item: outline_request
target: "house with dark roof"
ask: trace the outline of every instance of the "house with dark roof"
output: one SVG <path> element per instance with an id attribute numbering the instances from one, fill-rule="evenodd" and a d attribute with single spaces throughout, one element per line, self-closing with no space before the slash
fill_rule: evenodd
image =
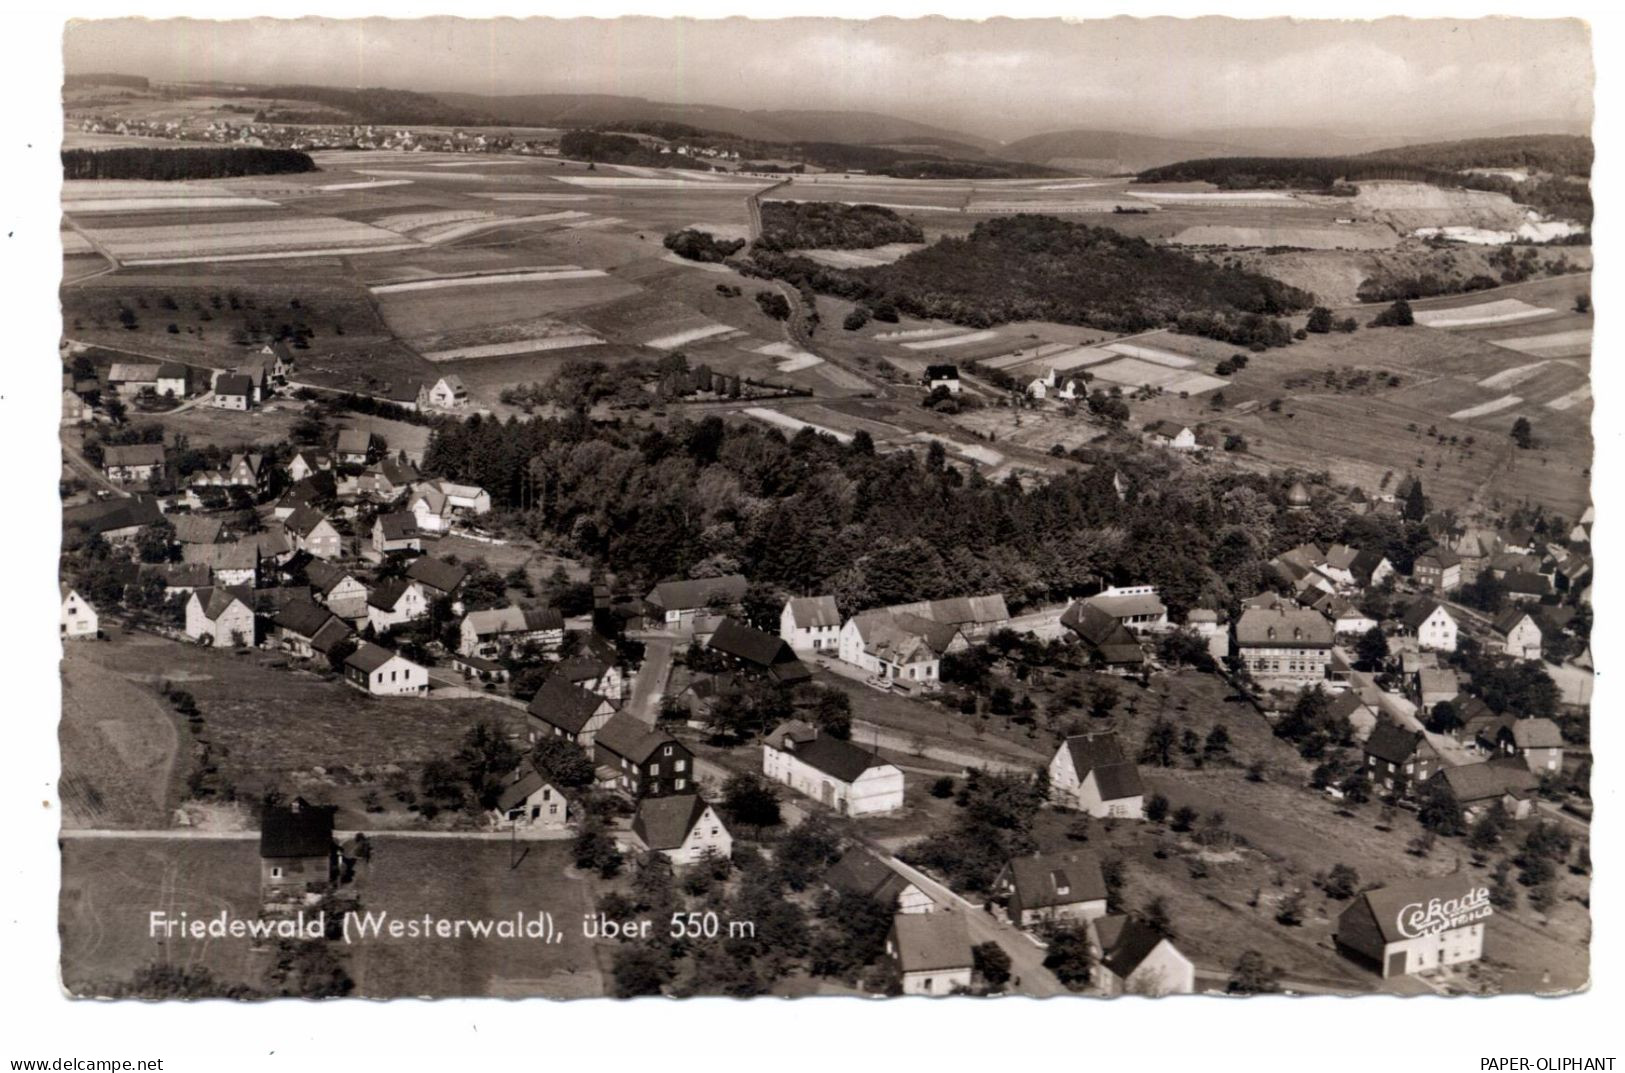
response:
<path id="1" fill-rule="evenodd" d="M 1043 924 L 1088 922 L 1107 913 L 1107 889 L 1099 858 L 1088 850 L 1069 850 L 1013 858 L 1005 864 L 995 879 L 993 889 L 995 899 L 1003 903 L 1009 920 L 1020 927 L 1029 928 Z"/>
<path id="2" fill-rule="evenodd" d="M 1162 632 L 1168 628 L 1167 609 L 1153 586 L 1147 585 L 1125 586 L 1113 586 L 1081 602 L 1103 611 L 1134 634 Z"/>
<path id="3" fill-rule="evenodd" d="M 371 549 L 375 558 L 382 559 L 392 555 L 422 551 L 422 539 L 416 524 L 415 516 L 408 512 L 399 512 L 379 515 L 375 520 L 372 532 Z"/>
<path id="4" fill-rule="evenodd" d="M 1328 713 L 1333 720 L 1346 719 L 1352 727 L 1355 741 L 1362 743 L 1369 739 L 1379 722 L 1380 701 L 1367 698 L 1359 689 L 1347 689 L 1330 697 Z"/>
<path id="5" fill-rule="evenodd" d="M 248 539 L 227 543 L 182 545 L 182 562 L 207 565 L 215 584 L 225 586 L 253 586 L 258 578 L 260 550 L 257 542 Z"/>
<path id="6" fill-rule="evenodd" d="M 956 364 L 930 364 L 926 368 L 920 381 L 929 393 L 944 387 L 950 394 L 958 394 L 961 389 L 961 380 Z"/>
<path id="7" fill-rule="evenodd" d="M 288 479 L 292 484 L 297 484 L 318 473 L 330 471 L 332 467 L 332 458 L 308 448 L 303 448 L 296 451 L 287 464 Z"/>
<path id="8" fill-rule="evenodd" d="M 1416 694 L 1420 707 L 1425 711 L 1430 711 L 1438 704 L 1445 701 L 1453 701 L 1460 693 L 1460 679 L 1454 669 L 1435 667 L 1423 667 L 1418 669 L 1415 676 L 1416 686 Z"/>
<path id="9" fill-rule="evenodd" d="M 591 754 L 597 733 L 615 713 L 615 706 L 606 698 L 571 683 L 566 677 L 553 672 L 543 683 L 527 707 L 528 737 L 533 744 L 549 737 L 565 737 Z"/>
<path id="10" fill-rule="evenodd" d="M 255 384 L 249 376 L 238 373 L 222 372 L 215 377 L 212 396 L 212 405 L 216 408 L 240 411 L 246 411 L 252 407 L 257 394 Z"/>
<path id="11" fill-rule="evenodd" d="M 283 649 L 303 658 L 329 655 L 352 634 L 349 626 L 329 610 L 306 597 L 288 603 L 278 610 L 272 620 L 276 641 Z"/>
<path id="12" fill-rule="evenodd" d="M 880 814 L 902 808 L 904 797 L 904 775 L 901 769 L 851 742 L 834 738 L 799 720 L 791 720 L 774 729 L 763 741 L 763 774 L 770 779 L 784 784 L 840 814 L 854 816 Z"/>
<path id="13" fill-rule="evenodd" d="M 540 651 L 555 651 L 563 642 L 565 624 L 562 614 L 554 608 L 523 608 L 511 605 L 506 607 L 467 612 L 460 625 L 458 650 L 460 654 L 496 659 L 515 649 L 531 646 Z"/>
<path id="14" fill-rule="evenodd" d="M 954 627 L 969 641 L 980 640 L 1009 625 L 1010 615 L 1002 593 L 988 593 L 979 595 L 920 601 L 889 606 L 883 610 L 896 614 L 914 615 L 941 625 Z"/>
<path id="15" fill-rule="evenodd" d="M 616 712 L 597 730 L 593 746 L 593 755 L 599 770 L 599 785 L 620 791 L 634 799 L 695 792 L 695 780 L 692 755 L 688 748 L 663 731 L 652 729 L 628 712 Z"/>
<path id="16" fill-rule="evenodd" d="M 1536 603 L 1552 593 L 1552 580 L 1541 574 L 1529 571 L 1513 571 L 1506 574 L 1500 581 L 1508 600 L 1518 603 Z"/>
<path id="17" fill-rule="evenodd" d="M 324 605 L 334 614 L 348 621 L 354 622 L 367 618 L 369 591 L 362 578 L 352 571 L 321 560 L 312 560 L 305 565 L 306 578 L 312 589 L 313 598 Z"/>
<path id="18" fill-rule="evenodd" d="M 1342 590 L 1361 590 L 1381 583 L 1394 574 L 1393 566 L 1381 552 L 1353 548 L 1349 545 L 1333 544 L 1313 567 Z"/>
<path id="19" fill-rule="evenodd" d="M 186 605 L 185 634 L 194 640 L 204 641 L 217 647 L 254 644 L 256 640 L 255 619 L 252 594 L 247 589 L 218 586 L 194 590 Z"/>
<path id="20" fill-rule="evenodd" d="M 1125 625 L 1107 611 L 1086 601 L 1076 601 L 1067 608 L 1061 618 L 1061 624 L 1075 636 L 1088 652 L 1092 663 L 1098 668 L 1117 674 L 1140 674 L 1146 667 L 1146 657 L 1138 639 Z"/>
<path id="21" fill-rule="evenodd" d="M 871 898 L 889 907 L 896 913 L 929 913 L 937 910 L 936 902 L 918 886 L 890 867 L 871 851 L 861 846 L 853 845 L 823 875 L 822 882 L 833 890 Z"/>
<path id="22" fill-rule="evenodd" d="M 461 614 L 461 601 L 456 597 L 468 573 L 468 569 L 460 564 L 454 564 L 426 555 L 414 559 L 408 566 L 405 572 L 406 577 L 419 583 L 431 601 L 446 598 L 453 599 L 453 610 Z"/>
<path id="23" fill-rule="evenodd" d="M 1388 978 L 1476 960 L 1482 955 L 1485 926 L 1494 913 L 1489 888 L 1465 870 L 1454 875 L 1399 881 L 1359 894 L 1339 916 L 1334 939 L 1339 949 Z"/>
<path id="24" fill-rule="evenodd" d="M 902 977 L 903 995 L 942 996 L 967 989 L 971 986 L 974 965 L 969 934 L 962 914 L 954 911 L 924 914 L 898 914 L 894 919 L 886 947 L 888 956 L 894 960 Z"/>
<path id="25" fill-rule="evenodd" d="M 220 542 L 224 532 L 224 522 L 220 517 L 202 514 L 176 513 L 169 519 L 174 528 L 174 541 L 180 544 L 194 544 L 205 545 Z"/>
<path id="26" fill-rule="evenodd" d="M 1456 802 L 1468 822 L 1472 822 L 1499 801 L 1512 819 L 1525 819 L 1529 814 L 1540 783 L 1521 758 L 1507 756 L 1493 759 L 1481 763 L 1442 767 L 1429 782 L 1442 786 Z"/>
<path id="27" fill-rule="evenodd" d="M 1462 561 L 1459 555 L 1447 548 L 1435 547 L 1416 557 L 1413 563 L 1412 578 L 1419 586 L 1436 594 L 1443 595 L 1459 588 L 1463 581 Z"/>
<path id="28" fill-rule="evenodd" d="M 365 465 L 370 461 L 374 445 L 373 435 L 367 430 L 358 428 L 347 428 L 339 431 L 336 443 L 336 450 L 340 462 L 349 465 Z"/>
<path id="29" fill-rule="evenodd" d="M 1154 997 L 1176 994 L 1192 994 L 1195 990 L 1195 965 L 1178 950 L 1168 937 L 1131 916 L 1114 914 L 1092 920 L 1089 926 L 1091 949 L 1096 962 L 1097 976 L 1094 982 L 1104 996 L 1111 997 L 1127 994 Z"/>
<path id="30" fill-rule="evenodd" d="M 1392 722 L 1382 721 L 1377 724 L 1363 746 L 1367 774 L 1375 792 L 1386 797 L 1405 798 L 1414 796 L 1414 789 L 1426 783 L 1441 766 L 1441 758 L 1422 733 L 1402 728 Z"/>
<path id="31" fill-rule="evenodd" d="M 834 596 L 829 595 L 789 598 L 781 611 L 779 635 L 793 650 L 817 652 L 836 649 L 842 621 Z"/>
<path id="32" fill-rule="evenodd" d="M 605 642 L 606 652 L 595 650 L 595 641 L 603 641 L 596 635 L 589 635 L 583 654 L 559 661 L 554 670 L 555 675 L 579 687 L 608 699 L 618 706 L 623 699 L 627 682 L 627 677 L 612 646 Z"/>
<path id="33" fill-rule="evenodd" d="M 645 599 L 647 618 L 654 624 L 663 624 L 666 628 L 681 629 L 691 626 L 696 615 L 709 609 L 737 604 L 744 596 L 748 587 L 747 579 L 742 575 L 735 574 L 712 578 L 661 582 L 652 589 Z"/>
<path id="34" fill-rule="evenodd" d="M 506 777 L 497 801 L 489 813 L 493 826 L 502 829 L 560 830 L 566 826 L 569 818 L 569 799 L 559 788 L 534 770 L 528 763 L 523 763 Z"/>
<path id="35" fill-rule="evenodd" d="M 376 633 L 382 633 L 395 626 L 429 615 L 429 602 L 418 583 L 403 577 L 393 577 L 381 581 L 370 590 L 367 603 L 367 621 Z"/>
<path id="36" fill-rule="evenodd" d="M 1530 772 L 1537 776 L 1562 772 L 1565 745 L 1560 726 L 1551 719 L 1540 717 L 1516 718 L 1509 715 L 1501 718 L 1496 724 L 1487 744 L 1498 754 L 1520 758 Z"/>
<path id="37" fill-rule="evenodd" d="M 427 669 L 386 648 L 363 640 L 355 651 L 344 662 L 345 681 L 357 688 L 376 696 L 426 696 L 428 692 Z"/>
<path id="38" fill-rule="evenodd" d="M 843 661 L 891 682 L 933 685 L 940 680 L 940 659 L 948 653 L 965 649 L 970 645 L 955 625 L 937 622 L 913 613 L 888 608 L 868 611 L 852 616 L 842 627 L 837 639 L 837 655 Z"/>
<path id="39" fill-rule="evenodd" d="M 320 511 L 308 505 L 299 505 L 283 521 L 283 526 L 294 549 L 320 559 L 331 560 L 341 557 L 343 553 L 343 538 L 337 527 Z"/>
<path id="40" fill-rule="evenodd" d="M 804 681 L 811 677 L 811 672 L 795 655 L 789 644 L 780 637 L 742 623 L 728 616 L 719 624 L 707 643 L 708 649 L 719 654 L 745 673 L 766 678 L 783 685 Z"/>
<path id="41" fill-rule="evenodd" d="M 268 804 L 262 807 L 259 852 L 262 893 L 292 896 L 324 891 L 337 875 L 337 848 L 333 838 L 336 807 L 312 805 L 301 797 L 286 806 Z"/>
<path id="42" fill-rule="evenodd" d="M 1169 420 L 1164 419 L 1147 424 L 1143 431 L 1148 442 L 1155 445 L 1183 451 L 1195 451 L 1199 446 L 1196 430 L 1191 427 Z"/>
<path id="43" fill-rule="evenodd" d="M 93 536 L 99 536 L 109 544 L 120 545 L 134 540 L 143 527 L 162 521 L 163 513 L 156 499 L 149 494 L 124 497 L 114 497 L 63 508 L 63 546 L 69 550 L 77 549 Z"/>
<path id="44" fill-rule="evenodd" d="M 1096 818 L 1114 817 L 1142 819 L 1144 787 L 1134 763 L 1127 758 L 1116 732 L 1097 732 L 1071 736 L 1061 742 L 1048 767 L 1052 798 L 1058 805 L 1083 811 Z"/>
<path id="45" fill-rule="evenodd" d="M 640 798 L 630 831 L 644 851 L 659 851 L 677 866 L 695 864 L 711 857 L 725 859 L 732 855 L 732 838 L 720 814 L 697 793 Z"/>

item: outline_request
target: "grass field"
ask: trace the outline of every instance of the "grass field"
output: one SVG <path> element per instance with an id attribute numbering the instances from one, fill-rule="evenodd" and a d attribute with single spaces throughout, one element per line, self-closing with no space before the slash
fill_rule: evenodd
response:
<path id="1" fill-rule="evenodd" d="M 349 947 L 350 972 L 361 995 L 374 998 L 471 996 L 572 998 L 601 996 L 605 991 L 596 946 L 582 935 L 581 920 L 596 902 L 597 881 L 579 876 L 570 866 L 570 844 L 561 842 L 522 843 L 517 867 L 510 867 L 513 850 L 503 841 L 411 840 L 378 835 L 373 856 L 354 884 L 365 912 L 388 914 L 391 918 L 493 920 L 550 913 L 564 940 L 556 945 L 529 939 L 403 939 L 375 938 Z"/>
<path id="2" fill-rule="evenodd" d="M 136 683 L 101 664 L 100 641 L 66 645 L 62 672 L 63 702 L 59 734 L 63 772 L 59 785 L 64 828 L 153 828 L 169 826 L 172 812 L 182 800 L 188 755 L 182 755 L 184 728 L 151 687 Z"/>

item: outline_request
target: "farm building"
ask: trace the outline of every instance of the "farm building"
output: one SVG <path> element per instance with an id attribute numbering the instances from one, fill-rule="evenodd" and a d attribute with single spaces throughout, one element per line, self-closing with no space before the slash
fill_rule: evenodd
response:
<path id="1" fill-rule="evenodd" d="M 1534 797 L 1538 789 L 1538 780 L 1521 758 L 1502 757 L 1483 762 L 1442 768 L 1432 778 L 1431 782 L 1441 785 L 1456 802 L 1468 822 L 1474 821 L 1497 802 L 1501 803 L 1508 816 L 1515 820 L 1524 819 L 1530 814 Z"/>
<path id="2" fill-rule="evenodd" d="M 676 866 L 698 863 L 708 857 L 729 858 L 732 851 L 732 838 L 719 813 L 697 793 L 647 798 L 640 799 L 630 831 L 645 849 L 661 852 Z"/>
<path id="3" fill-rule="evenodd" d="M 616 703 L 622 699 L 627 682 L 626 677 L 611 646 L 608 653 L 597 650 L 595 635 L 589 635 L 586 654 L 563 660 L 556 665 L 554 674 L 562 679 Z"/>
<path id="4" fill-rule="evenodd" d="M 64 639 L 94 639 L 99 633 L 99 619 L 95 608 L 67 584 L 59 584 L 59 594 L 61 598 L 59 636 Z"/>
<path id="5" fill-rule="evenodd" d="M 769 778 L 788 786 L 843 815 L 869 815 L 895 811 L 904 805 L 904 775 L 900 769 L 850 742 L 834 738 L 799 720 L 791 720 L 776 728 L 763 742 L 763 773 Z"/>
<path id="6" fill-rule="evenodd" d="M 1315 568 L 1342 589 L 1362 590 L 1381 583 L 1395 573 L 1388 559 L 1379 552 L 1355 549 L 1347 545 L 1337 544 L 1328 549 L 1323 559 Z"/>
<path id="7" fill-rule="evenodd" d="M 923 914 L 899 914 L 895 917 L 887 942 L 887 953 L 895 961 L 902 976 L 903 995 L 942 996 L 970 987 L 973 973 L 973 962 L 970 939 L 963 917 L 956 911 Z"/>
<path id="8" fill-rule="evenodd" d="M 1488 747 L 1501 754 L 1520 758 L 1531 773 L 1537 775 L 1561 772 L 1565 748 L 1560 726 L 1552 720 L 1542 717 L 1518 718 L 1504 716 L 1494 724 L 1493 734 L 1486 735 Z"/>
<path id="9" fill-rule="evenodd" d="M 1114 817 L 1142 819 L 1144 788 L 1136 766 L 1126 756 L 1116 732 L 1099 732 L 1070 736 L 1061 743 L 1048 766 L 1052 798 L 1058 805 L 1077 809 L 1097 818 Z"/>
<path id="10" fill-rule="evenodd" d="M 1011 618 L 1003 596 L 1000 592 L 974 596 L 949 598 L 894 605 L 883 609 L 894 613 L 915 615 L 939 624 L 953 626 L 969 641 L 984 639 L 997 630 L 1008 626 Z"/>
<path id="11" fill-rule="evenodd" d="M 877 610 L 856 614 L 842 627 L 838 636 L 838 655 L 841 660 L 887 680 L 909 683 L 936 683 L 940 678 L 940 659 L 949 652 L 962 650 L 969 645 L 956 627 L 904 612 Z"/>
<path id="12" fill-rule="evenodd" d="M 663 582 L 655 586 L 645 599 L 649 617 L 653 622 L 670 628 L 681 629 L 692 626 L 696 615 L 707 610 L 735 604 L 743 598 L 749 584 L 741 574 L 704 579 Z"/>
<path id="13" fill-rule="evenodd" d="M 254 644 L 256 637 L 252 597 L 245 588 L 236 590 L 224 587 L 197 589 L 191 595 L 186 606 L 185 634 L 197 642 L 206 640 L 217 647 Z"/>
<path id="14" fill-rule="evenodd" d="M 182 545 L 182 562 L 207 566 L 215 584 L 229 586 L 253 586 L 258 578 L 260 552 L 257 542 L 243 541 L 205 545 Z"/>
<path id="15" fill-rule="evenodd" d="M 1128 994 L 1158 997 L 1173 994 L 1192 994 L 1195 990 L 1195 965 L 1177 949 L 1169 938 L 1147 925 L 1127 915 L 1116 914 L 1099 917 L 1090 922 L 1091 945 L 1099 972 L 1097 985 L 1106 997 Z"/>
<path id="16" fill-rule="evenodd" d="M 1106 613 L 1133 633 L 1160 632 L 1168 628 L 1167 610 L 1153 586 L 1137 586 L 1111 587 L 1096 595 L 1087 598 L 1083 603 Z"/>
<path id="17" fill-rule="evenodd" d="M 1107 913 L 1107 889 L 1099 858 L 1087 850 L 1071 850 L 1018 857 L 1007 862 L 994 881 L 993 895 L 1004 900 L 1009 921 L 1028 929 L 1043 924 L 1088 922 Z"/>
<path id="18" fill-rule="evenodd" d="M 492 509 L 491 498 L 486 490 L 477 485 L 453 482 L 443 479 L 436 479 L 416 485 L 407 501 L 408 508 L 418 520 L 419 527 L 425 531 L 442 532 L 449 530 L 456 520 L 466 515 L 485 515 Z"/>
<path id="19" fill-rule="evenodd" d="M 458 653 L 496 659 L 515 648 L 531 645 L 544 650 L 557 649 L 564 637 L 564 619 L 557 610 L 550 608 L 525 609 L 515 606 L 470 612 L 464 616 L 460 628 Z"/>
<path id="20" fill-rule="evenodd" d="M 934 364 L 927 366 L 922 377 L 922 383 L 928 392 L 942 388 L 953 394 L 958 394 L 961 389 L 961 381 L 957 366 L 950 364 Z"/>
<path id="21" fill-rule="evenodd" d="M 1410 606 L 1400 620 L 1403 632 L 1417 639 L 1418 646 L 1424 650 L 1455 652 L 1457 643 L 1458 624 L 1454 616 L 1441 604 L 1427 600 L 1421 600 Z"/>
<path id="22" fill-rule="evenodd" d="M 1460 693 L 1460 681 L 1455 671 L 1447 668 L 1423 667 L 1416 672 L 1416 690 L 1421 707 L 1428 711 L 1441 702 L 1454 700 Z"/>
<path id="23" fill-rule="evenodd" d="M 794 650 L 815 652 L 836 648 L 842 623 L 834 597 L 826 596 L 789 598 L 781 612 L 779 636 Z"/>
<path id="24" fill-rule="evenodd" d="M 891 908 L 897 913 L 930 913 L 937 909 L 936 903 L 923 890 L 886 864 L 872 852 L 860 846 L 852 846 L 825 872 L 822 880 L 825 885 L 836 891 L 869 897 Z"/>
<path id="25" fill-rule="evenodd" d="M 161 475 L 165 467 L 166 449 L 162 443 L 138 443 L 123 445 L 108 445 L 103 448 L 102 473 L 111 481 L 118 483 L 128 483 L 148 481 L 156 475 Z"/>
<path id="26" fill-rule="evenodd" d="M 389 650 L 370 642 L 363 642 L 344 662 L 345 679 L 352 685 L 376 696 L 425 696 L 428 691 L 428 676 L 425 668 Z"/>
<path id="27" fill-rule="evenodd" d="M 176 399 L 183 399 L 189 394 L 190 380 L 189 372 L 186 366 L 176 363 L 164 363 L 158 368 L 155 387 L 156 394 L 160 396 L 171 396 Z"/>
<path id="28" fill-rule="evenodd" d="M 333 835 L 335 810 L 334 806 L 314 806 L 300 797 L 287 806 L 268 804 L 262 807 L 259 849 L 262 891 L 267 894 L 299 895 L 323 891 L 337 875 L 338 854 Z"/>
<path id="29" fill-rule="evenodd" d="M 1195 451 L 1199 446 L 1195 429 L 1169 420 L 1159 420 L 1145 426 L 1143 431 L 1147 441 L 1154 445 L 1182 451 Z"/>
<path id="30" fill-rule="evenodd" d="M 719 624 L 707 643 L 708 649 L 725 657 L 735 666 L 748 674 L 766 677 L 779 684 L 790 684 L 810 678 L 811 672 L 795 655 L 789 644 L 780 637 L 741 623 L 728 616 Z"/>
<path id="31" fill-rule="evenodd" d="M 160 365 L 156 363 L 132 363 L 114 362 L 109 367 L 105 379 L 108 389 L 114 393 L 126 397 L 133 397 L 145 391 L 156 392 Z"/>
<path id="32" fill-rule="evenodd" d="M 355 574 L 343 568 L 321 560 L 313 560 L 306 565 L 306 578 L 311 587 L 313 598 L 325 606 L 334 614 L 348 621 L 355 621 L 367 618 L 369 592 L 363 581 Z"/>
<path id="33" fill-rule="evenodd" d="M 350 627 L 329 610 L 308 598 L 290 601 L 277 611 L 272 620 L 276 639 L 280 647 L 300 657 L 327 656 L 351 635 Z"/>
<path id="34" fill-rule="evenodd" d="M 118 545 L 133 541 L 142 528 L 162 520 L 163 514 L 155 498 L 149 495 L 139 495 L 131 497 L 116 497 L 63 508 L 63 546 L 70 550 L 77 548 L 93 536 L 99 536 L 109 544 Z"/>
<path id="35" fill-rule="evenodd" d="M 468 573 L 467 567 L 428 556 L 423 556 L 415 559 L 409 564 L 405 572 L 406 577 L 418 583 L 431 600 L 452 599 L 454 612 L 461 613 L 461 601 L 455 598 Z"/>
<path id="36" fill-rule="evenodd" d="M 1250 608 L 1244 611 L 1237 621 L 1235 629 L 1238 654 L 1254 678 L 1269 684 L 1312 685 L 1325 679 L 1333 644 L 1332 624 L 1315 611 L 1278 608 Z"/>
<path id="37" fill-rule="evenodd" d="M 1476 960 L 1482 955 L 1485 924 L 1494 913 L 1488 888 L 1480 886 L 1467 874 L 1404 881 L 1361 893 L 1338 917 L 1335 939 L 1338 947 L 1374 968 L 1385 978 Z"/>
<path id="38" fill-rule="evenodd" d="M 614 704 L 606 698 L 582 688 L 556 673 L 546 679 L 527 707 L 527 721 L 530 740 L 533 744 L 547 737 L 565 737 L 587 751 L 592 749 L 597 732 L 615 712 Z"/>
<path id="39" fill-rule="evenodd" d="M 246 411 L 251 408 L 257 393 L 252 380 L 246 375 L 234 373 L 222 373 L 215 378 L 212 396 L 212 404 L 215 408 L 239 411 Z"/>
<path id="40" fill-rule="evenodd" d="M 392 554 L 422 551 L 422 540 L 413 515 L 409 513 L 391 513 L 381 515 L 375 520 L 371 540 L 371 549 L 377 557 L 382 558 Z"/>

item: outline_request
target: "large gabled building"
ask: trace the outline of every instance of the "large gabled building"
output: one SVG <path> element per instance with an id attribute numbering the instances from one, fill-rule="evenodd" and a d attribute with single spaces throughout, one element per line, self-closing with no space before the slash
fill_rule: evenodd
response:
<path id="1" fill-rule="evenodd" d="M 768 778 L 781 783 L 843 815 L 871 815 L 902 809 L 904 798 L 904 775 L 901 769 L 849 741 L 840 740 L 796 719 L 777 727 L 763 742 L 763 773 Z"/>
<path id="2" fill-rule="evenodd" d="M 1263 684 L 1311 685 L 1324 680 L 1331 660 L 1334 636 L 1332 624 L 1319 613 L 1306 609 L 1255 607 L 1243 611 L 1235 626 L 1237 654 L 1250 674 Z"/>
<path id="3" fill-rule="evenodd" d="M 1097 818 L 1113 817 L 1143 819 L 1144 787 L 1135 764 L 1126 757 L 1120 740 L 1114 731 L 1069 736 L 1060 744 L 1048 767 L 1052 799 L 1059 805 L 1077 809 Z"/>

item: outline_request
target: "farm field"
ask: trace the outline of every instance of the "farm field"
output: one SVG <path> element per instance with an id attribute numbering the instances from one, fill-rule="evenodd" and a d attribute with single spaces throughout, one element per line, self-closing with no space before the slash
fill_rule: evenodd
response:
<path id="1" fill-rule="evenodd" d="M 154 691 L 101 664 L 89 649 L 101 647 L 100 641 L 65 645 L 62 680 L 63 702 L 59 734 L 63 772 L 58 788 L 63 807 L 63 828 L 167 827 L 184 791 L 187 757 L 181 754 L 183 727 Z"/>
<path id="2" fill-rule="evenodd" d="M 126 980 L 138 970 L 158 963 L 210 971 L 222 983 L 258 986 L 268 963 L 266 955 L 254 952 L 248 939 L 159 940 L 149 937 L 149 913 L 160 910 L 176 918 L 183 912 L 194 918 L 228 913 L 235 918 L 257 920 L 260 907 L 258 842 L 246 840 L 176 839 L 68 839 L 61 841 L 61 886 L 59 901 L 62 982 L 74 995 L 89 996 L 107 993 L 97 986 Z"/>

